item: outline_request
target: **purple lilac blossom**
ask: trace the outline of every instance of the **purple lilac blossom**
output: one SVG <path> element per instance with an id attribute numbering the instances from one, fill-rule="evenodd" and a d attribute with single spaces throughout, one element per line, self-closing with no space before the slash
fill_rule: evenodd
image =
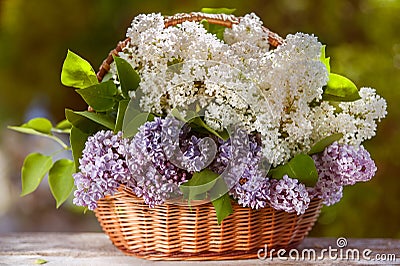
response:
<path id="1" fill-rule="evenodd" d="M 343 186 L 339 185 L 329 178 L 323 177 L 319 177 L 319 178 L 316 184 L 313 188 L 309 188 L 308 191 L 311 196 L 319 198 L 323 200 L 323 204 L 327 205 L 325 206 L 330 206 L 340 201 L 343 196 Z"/>
<path id="2" fill-rule="evenodd" d="M 167 117 L 163 122 L 163 130 L 161 134 L 161 138 L 163 150 L 168 160 L 169 161 L 180 168 L 190 172 L 198 172 L 205 168 L 214 160 L 216 149 L 213 139 L 207 137 L 201 138 L 194 135 L 189 135 L 190 127 L 186 124 L 173 117 Z"/>
<path id="3" fill-rule="evenodd" d="M 152 207 L 156 205 L 162 204 L 167 200 L 173 198 L 182 194 L 178 186 L 191 178 L 193 171 L 198 171 L 205 167 L 202 157 L 206 154 L 208 147 L 206 142 L 202 141 L 197 137 L 189 134 L 190 128 L 175 118 L 169 117 L 163 119 L 156 117 L 154 121 L 147 122 L 139 128 L 139 132 L 133 138 L 128 148 L 128 154 L 127 161 L 132 174 L 136 181 L 136 184 L 132 188 L 137 196 L 143 197 L 145 203 Z"/>
<path id="4" fill-rule="evenodd" d="M 73 175 L 75 184 L 77 188 L 74 194 L 73 204 L 86 207 L 90 210 L 97 208 L 97 201 L 107 195 L 113 195 L 117 190 L 121 183 L 129 183 L 130 177 L 130 172 L 127 166 L 125 158 L 126 154 L 126 146 L 127 140 L 122 138 L 122 132 L 115 134 L 111 131 L 99 131 L 94 135 L 89 137 L 82 152 L 82 158 L 79 159 L 80 166 L 79 167 L 80 172 Z"/>
<path id="5" fill-rule="evenodd" d="M 234 135 L 226 141 L 220 140 L 216 158 L 210 168 L 217 173 L 223 175 L 225 181 L 230 189 L 229 194 L 233 196 L 241 206 L 256 209 L 262 208 L 267 205 L 267 201 L 269 185 L 268 179 L 264 173 L 259 169 L 259 165 L 261 158 L 261 147 L 257 140 L 256 136 L 247 134 L 243 130 L 237 129 Z"/>
<path id="6" fill-rule="evenodd" d="M 313 158 L 318 171 L 319 179 L 313 191 L 314 196 L 323 199 L 324 203 L 329 206 L 340 201 L 342 194 L 342 187 L 348 185 L 353 185 L 358 182 L 362 182 L 369 181 L 374 175 L 377 169 L 375 164 L 367 150 L 362 145 L 357 149 L 356 147 L 345 144 L 339 144 L 335 142 L 329 146 L 320 154 L 313 155 Z"/>
<path id="7" fill-rule="evenodd" d="M 282 179 L 278 180 L 274 179 L 270 179 L 269 195 L 268 196 L 270 206 L 277 210 L 282 210 L 289 213 L 295 212 L 299 215 L 304 213 L 308 207 L 310 202 L 310 197 L 306 188 L 304 184 L 300 183 L 297 179 L 290 178 L 285 174 Z"/>

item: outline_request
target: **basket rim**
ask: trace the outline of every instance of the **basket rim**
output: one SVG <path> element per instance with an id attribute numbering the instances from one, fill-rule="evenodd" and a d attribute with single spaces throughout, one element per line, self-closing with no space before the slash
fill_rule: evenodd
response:
<path id="1" fill-rule="evenodd" d="M 178 207 L 183 207 L 194 208 L 209 204 L 211 204 L 211 201 L 205 199 L 203 200 L 192 200 L 191 199 L 190 204 L 186 201 L 184 202 L 180 202 L 179 199 L 173 200 L 175 199 L 168 199 L 170 200 L 166 200 L 163 204 L 157 206 L 166 205 L 174 205 Z M 142 203 L 145 204 L 145 202 L 142 198 L 137 196 L 132 189 L 124 185 L 120 185 L 118 189 L 116 194 L 118 195 L 125 194 L 123 195 L 128 196 L 131 198 L 135 198 Z M 257 210 L 269 208 L 277 212 L 284 212 L 286 211 L 276 209 L 269 205 L 259 209 L 252 209 L 250 206 L 246 207 L 242 206 L 236 201 L 231 199 L 231 203 L 232 203 L 238 206 L 237 207 L 246 209 Z M 322 206 L 323 199 L 317 197 L 313 197 L 311 198 L 310 199 L 310 203 L 313 202 L 318 202 L 318 204 Z M 108 200 L 115 197 L 117 195 L 108 195 L 103 198 Z M 295 214 L 298 216 L 304 215 L 302 214 Z"/>

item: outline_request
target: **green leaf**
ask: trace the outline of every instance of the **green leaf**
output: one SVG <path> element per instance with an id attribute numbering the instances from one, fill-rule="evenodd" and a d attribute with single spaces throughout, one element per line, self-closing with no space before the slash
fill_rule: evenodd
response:
<path id="1" fill-rule="evenodd" d="M 102 80 L 102 82 L 105 82 L 111 79 L 113 75 L 111 72 L 107 72 L 104 76 Z"/>
<path id="2" fill-rule="evenodd" d="M 86 111 L 75 111 L 74 113 L 81 116 L 85 117 L 91 120 L 96 123 L 105 127 L 112 130 L 115 128 L 115 121 L 113 117 L 109 115 L 101 113 L 92 112 Z"/>
<path id="3" fill-rule="evenodd" d="M 334 101 L 330 101 L 329 104 L 330 105 L 334 107 L 334 113 L 337 114 L 342 112 L 343 110 L 340 106 L 340 102 Z"/>
<path id="4" fill-rule="evenodd" d="M 359 94 L 356 85 L 352 81 L 347 78 L 337 74 L 329 73 L 329 79 L 328 84 L 325 86 L 323 96 L 322 94 L 322 99 L 328 101 L 345 101 L 343 102 L 353 101 L 357 100 L 361 98 Z"/>
<path id="5" fill-rule="evenodd" d="M 37 264 L 45 264 L 49 261 L 42 259 L 38 258 L 40 259 L 36 259 L 34 263 Z"/>
<path id="6" fill-rule="evenodd" d="M 61 130 L 70 130 L 72 126 L 72 125 L 67 119 L 63 119 L 65 120 L 60 121 L 56 126 L 55 128 Z"/>
<path id="7" fill-rule="evenodd" d="M 85 88 L 97 84 L 98 82 L 96 74 L 90 64 L 85 60 L 76 54 L 69 50 L 68 51 L 67 56 L 63 64 L 61 76 L 61 81 L 63 85 L 78 88 Z"/>
<path id="8" fill-rule="evenodd" d="M 43 178 L 50 169 L 52 165 L 52 160 L 51 156 L 46 156 L 39 153 L 30 153 L 25 159 L 22 168 L 21 172 L 22 188 L 21 196 L 26 195 L 36 190 Z"/>
<path id="9" fill-rule="evenodd" d="M 70 138 L 71 147 L 76 171 L 79 171 L 78 166 L 79 168 L 79 159 L 82 155 L 82 152 L 85 146 L 86 141 L 87 139 L 91 134 L 86 133 L 80 130 L 80 129 L 73 126 L 71 129 Z"/>
<path id="10" fill-rule="evenodd" d="M 128 138 L 133 136 L 137 133 L 140 126 L 142 125 L 151 118 L 150 114 L 146 112 L 142 112 L 140 108 L 139 103 L 135 98 L 132 98 L 129 102 L 126 108 L 125 114 L 124 115 L 122 129 L 124 137 Z M 142 98 L 140 97 L 142 92 L 140 90 L 136 92 L 138 99 Z"/>
<path id="11" fill-rule="evenodd" d="M 117 133 L 117 132 L 122 130 L 123 126 L 124 119 L 126 110 L 129 102 L 129 100 L 121 100 L 119 103 L 117 115 L 114 132 Z"/>
<path id="12" fill-rule="evenodd" d="M 82 97 L 88 105 L 92 107 L 96 111 L 101 112 L 109 110 L 113 107 L 116 101 L 115 95 L 117 94 L 117 89 L 113 81 L 109 79 L 109 81 L 104 82 L 85 88 L 76 90 Z"/>
<path id="13" fill-rule="evenodd" d="M 48 181 L 51 192 L 56 201 L 56 207 L 59 208 L 64 201 L 68 198 L 72 191 L 74 186 L 74 180 L 72 175 L 75 171 L 74 162 L 70 160 L 66 159 L 61 159 L 56 161 L 52 167 L 49 172 L 49 177 Z"/>
<path id="14" fill-rule="evenodd" d="M 343 134 L 341 133 L 336 133 L 338 134 L 334 134 L 322 139 L 315 144 L 308 153 L 310 155 L 314 154 L 319 153 L 325 150 L 326 147 L 330 145 L 334 142 L 340 140 L 343 136 Z"/>
<path id="15" fill-rule="evenodd" d="M 124 97 L 129 98 L 129 93 L 127 92 L 131 91 L 136 90 L 139 85 L 140 81 L 140 77 L 139 75 L 126 60 L 116 56 L 114 56 L 114 60 L 116 65 L 118 76 L 121 86 L 122 94 L 123 92 Z"/>
<path id="16" fill-rule="evenodd" d="M 68 121 L 75 127 L 81 130 L 81 131 L 90 135 L 95 133 L 95 132 L 108 128 L 103 125 L 88 118 L 82 115 L 83 112 L 76 112 L 72 110 L 68 109 L 65 109 L 65 115 Z"/>
<path id="17" fill-rule="evenodd" d="M 209 23 L 207 20 L 203 20 L 200 22 L 207 31 L 209 33 L 216 35 L 216 36 L 218 39 L 223 41 L 224 39 L 224 32 L 226 28 L 225 26 L 213 24 Z"/>
<path id="18" fill-rule="evenodd" d="M 48 119 L 44 118 L 33 118 L 26 123 L 21 126 L 24 128 L 28 128 L 33 129 L 41 133 L 47 134 L 51 134 L 52 124 Z"/>
<path id="19" fill-rule="evenodd" d="M 288 175 L 291 178 L 298 179 L 302 183 L 309 187 L 313 187 L 318 179 L 318 175 L 316 167 L 313 159 L 309 155 L 303 154 L 299 154 L 294 157 L 287 163 L 279 166 L 274 169 L 271 169 L 268 174 L 269 175 L 276 179 L 281 179 L 284 175 Z"/>
<path id="20" fill-rule="evenodd" d="M 330 73 L 330 57 L 326 58 L 326 52 L 325 54 L 326 45 L 323 45 L 321 49 L 321 54 L 320 59 L 322 63 L 326 66 L 328 73 Z"/>
<path id="21" fill-rule="evenodd" d="M 8 126 L 9 129 L 22 133 L 39 136 L 51 139 L 55 141 L 59 144 L 65 149 L 68 149 L 68 146 L 59 138 L 51 134 L 52 129 L 48 130 L 48 123 L 40 119 L 42 118 L 34 118 L 35 121 L 30 123 L 23 124 L 22 126 Z M 50 125 L 51 127 L 51 123 L 49 121 Z"/>
<path id="22" fill-rule="evenodd" d="M 171 114 L 176 118 L 182 121 L 182 122 L 189 123 L 192 129 L 195 130 L 203 129 L 208 132 L 226 141 L 230 137 L 228 132 L 224 129 L 223 131 L 219 132 L 215 130 L 209 126 L 201 119 L 196 112 L 192 111 L 186 111 L 186 117 L 183 117 L 181 113 L 180 113 L 178 109 L 175 108 L 171 110 Z"/>
<path id="23" fill-rule="evenodd" d="M 229 193 L 227 193 L 222 196 L 212 201 L 212 203 L 215 209 L 217 217 L 218 223 L 220 225 L 224 219 L 234 212 L 231 204 L 231 200 L 228 194 Z"/>
<path id="24" fill-rule="evenodd" d="M 361 98 L 359 94 L 356 85 L 352 81 L 345 77 L 337 74 L 331 73 L 330 64 L 330 57 L 327 58 L 325 51 L 326 47 L 324 44 L 321 49 L 321 54 L 320 58 L 321 62 L 325 65 L 329 74 L 329 79 L 328 83 L 324 88 L 324 92 L 321 98 L 326 101 L 331 101 L 344 102 L 353 101 L 357 100 Z"/>
<path id="25" fill-rule="evenodd" d="M 237 10 L 236 9 L 224 8 L 202 8 L 201 11 L 202 13 L 215 14 L 228 14 L 228 15 L 233 13 Z"/>
<path id="26" fill-rule="evenodd" d="M 30 128 L 26 128 L 21 126 L 8 126 L 9 129 L 22 133 L 34 135 L 46 137 L 49 137 L 50 135 L 42 133 Z"/>
<path id="27" fill-rule="evenodd" d="M 219 25 L 209 23 L 206 19 L 200 22 L 208 32 L 216 35 L 218 39 L 223 40 L 224 34 L 226 27 Z M 202 7 L 201 12 L 211 14 L 231 14 L 236 11 L 236 9 L 224 8 L 203 8 Z"/>
<path id="28" fill-rule="evenodd" d="M 188 120 L 184 118 L 180 112 L 177 108 L 175 108 L 171 110 L 171 115 L 172 115 L 177 119 L 181 121 L 186 123 Z"/>
<path id="29" fill-rule="evenodd" d="M 216 181 L 216 180 L 219 176 L 218 174 L 206 168 L 199 172 L 195 172 L 190 180 L 185 183 L 184 183 L 179 187 L 183 194 L 185 199 L 187 199 L 189 202 L 194 199 L 198 195 L 200 195 L 207 192 L 211 190 L 211 188 L 215 185 Z"/>
<path id="30" fill-rule="evenodd" d="M 215 130 L 206 124 L 201 118 L 197 116 L 189 121 L 189 124 L 194 128 L 199 127 L 203 128 L 210 133 L 226 141 L 230 137 L 228 132 L 225 130 L 219 132 Z"/>
<path id="31" fill-rule="evenodd" d="M 126 138 L 132 137 L 132 136 L 136 135 L 139 130 L 140 126 L 141 126 L 147 122 L 149 117 L 149 113 L 138 113 L 136 116 L 126 123 L 124 120 L 123 129 L 123 136 Z"/>

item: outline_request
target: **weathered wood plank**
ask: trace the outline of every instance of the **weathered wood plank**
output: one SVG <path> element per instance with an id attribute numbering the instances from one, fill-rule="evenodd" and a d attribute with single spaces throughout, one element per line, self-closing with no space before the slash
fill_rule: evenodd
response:
<path id="1" fill-rule="evenodd" d="M 33 265 L 37 259 L 43 259 L 47 261 L 46 265 L 171 265 L 247 265 L 261 265 L 272 264 L 290 265 L 298 263 L 320 265 L 336 265 L 344 263 L 348 265 L 382 264 L 387 265 L 400 264 L 400 240 L 392 239 L 348 239 L 346 247 L 338 248 L 337 239 L 329 238 L 306 238 L 302 244 L 295 250 L 286 253 L 280 258 L 276 257 L 260 260 L 204 262 L 152 262 L 125 255 L 114 247 L 104 233 L 8 233 L 0 236 L 0 265 Z M 389 260 L 392 253 L 396 256 L 396 260 L 376 261 L 376 255 L 385 255 Z M 349 260 L 346 260 L 346 251 L 348 254 Z M 359 260 L 355 255 L 359 254 Z M 297 257 L 295 259 L 289 257 Z"/>

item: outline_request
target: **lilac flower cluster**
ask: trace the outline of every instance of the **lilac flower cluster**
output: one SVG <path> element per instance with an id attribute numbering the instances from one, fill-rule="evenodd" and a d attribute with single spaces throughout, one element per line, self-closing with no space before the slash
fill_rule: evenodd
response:
<path id="1" fill-rule="evenodd" d="M 323 153 L 314 155 L 313 158 L 319 174 L 319 179 L 313 191 L 314 195 L 324 200 L 324 204 L 328 205 L 328 206 L 338 202 L 342 197 L 343 186 L 352 185 L 358 182 L 362 182 L 369 181 L 374 175 L 377 169 L 375 164 L 367 150 L 362 146 L 360 146 L 357 151 L 356 147 L 345 144 L 339 144 L 336 142 L 326 148 Z"/>
<path id="2" fill-rule="evenodd" d="M 268 179 L 258 166 L 261 159 L 261 147 L 254 135 L 248 135 L 244 130 L 236 129 L 227 141 L 220 141 L 216 158 L 210 168 L 215 172 L 223 176 L 225 181 L 230 189 L 229 194 L 233 196 L 234 199 L 238 200 L 239 204 L 245 207 L 250 207 L 254 209 L 264 208 L 267 204 L 268 192 L 269 184 Z"/>
<path id="3" fill-rule="evenodd" d="M 173 117 L 161 118 L 156 117 L 154 121 L 146 122 L 132 140 L 124 139 L 121 132 L 115 134 L 111 131 L 100 131 L 88 138 L 80 161 L 79 172 L 74 175 L 76 189 L 73 202 L 77 205 L 93 210 L 97 207 L 97 201 L 107 195 L 113 195 L 121 184 L 132 189 L 137 196 L 142 198 L 151 207 L 162 204 L 167 200 L 183 195 L 178 186 L 190 179 L 194 173 L 207 167 L 221 176 L 228 187 L 229 193 L 241 206 L 256 209 L 270 206 L 278 210 L 303 214 L 308 207 L 311 197 L 322 198 L 325 205 L 331 205 L 339 201 L 342 196 L 343 186 L 370 180 L 376 171 L 376 167 L 368 152 L 362 146 L 357 150 L 352 146 L 334 143 L 326 148 L 323 153 L 312 156 L 318 171 L 319 178 L 314 188 L 307 188 L 296 179 L 292 179 L 286 175 L 280 180 L 268 178 L 262 153 L 261 140 L 257 134 L 249 134 L 239 128 L 235 129 L 228 140 L 224 141 L 214 136 L 212 138 L 192 132 L 189 126 Z"/>
<path id="4" fill-rule="evenodd" d="M 168 117 L 164 119 L 156 117 L 154 121 L 146 123 L 138 129 L 139 131 L 132 140 L 128 148 L 128 166 L 132 175 L 136 179 L 136 184 L 132 187 L 136 195 L 143 198 L 146 204 L 152 207 L 163 203 L 167 200 L 180 195 L 179 185 L 190 179 L 194 171 L 199 171 L 206 166 L 207 159 L 210 149 L 209 142 L 200 139 L 194 135 L 190 134 L 190 128 L 182 122 L 172 117 Z"/>
<path id="5" fill-rule="evenodd" d="M 163 120 L 163 130 L 161 133 L 162 147 L 168 160 L 180 168 L 190 172 L 200 171 L 209 165 L 214 158 L 216 151 L 214 141 L 207 137 L 203 138 L 200 138 L 195 135 L 189 135 L 190 127 L 186 124 L 172 117 L 168 117 Z"/>
<path id="6" fill-rule="evenodd" d="M 211 167 L 211 169 L 220 174 L 227 172 L 228 180 L 236 180 L 229 192 L 238 203 L 244 207 L 250 207 L 254 209 L 263 208 L 268 205 L 278 210 L 283 210 L 287 212 L 295 212 L 298 214 L 303 214 L 308 207 L 310 200 L 306 187 L 295 179 L 285 176 L 280 180 L 266 178 L 266 171 L 260 166 L 263 166 L 260 141 L 256 135 L 249 135 L 243 136 L 243 131 L 239 129 L 232 138 L 221 144 L 218 149 L 217 157 Z M 229 163 L 235 160 L 235 153 L 240 155 L 232 168 L 229 169 Z M 247 144 L 245 140 L 249 140 Z M 242 149 L 246 147 L 249 149 Z"/>
<path id="7" fill-rule="evenodd" d="M 289 178 L 287 175 L 284 175 L 282 179 L 278 180 L 274 179 L 271 179 L 270 191 L 269 198 L 269 203 L 274 209 L 281 210 L 288 212 L 295 212 L 298 214 L 303 214 L 309 206 L 310 201 L 310 197 L 306 187 L 296 179 Z"/>
<path id="8" fill-rule="evenodd" d="M 130 173 L 125 160 L 126 152 L 126 146 L 127 140 L 122 137 L 122 131 L 115 135 L 111 131 L 100 131 L 88 138 L 83 151 L 82 157 L 79 161 L 80 164 L 79 169 L 81 171 L 73 175 L 77 189 L 74 193 L 74 197 L 73 203 L 77 205 L 86 207 L 90 210 L 97 208 L 97 201 L 107 195 L 113 195 L 117 190 L 121 183 L 128 183 L 130 178 Z"/>

